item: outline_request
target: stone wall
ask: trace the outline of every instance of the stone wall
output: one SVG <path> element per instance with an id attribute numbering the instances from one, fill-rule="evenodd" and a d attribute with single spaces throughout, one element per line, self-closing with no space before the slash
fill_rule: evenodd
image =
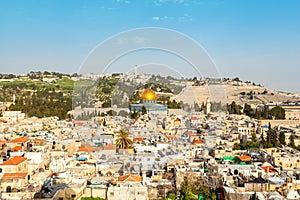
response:
<path id="1" fill-rule="evenodd" d="M 225 195 L 225 199 L 228 200 L 251 200 L 251 198 L 254 193 L 254 192 L 252 193 L 228 193 Z"/>
<path id="2" fill-rule="evenodd" d="M 99 197 L 105 199 L 106 199 L 106 195 L 107 189 L 106 187 L 87 187 L 83 196 L 84 197 Z"/>
<path id="3" fill-rule="evenodd" d="M 261 120 L 261 123 L 264 127 L 264 125 L 268 125 L 270 121 L 272 127 L 277 126 L 290 126 L 295 127 L 300 125 L 300 120 Z"/>
<path id="4" fill-rule="evenodd" d="M 169 185 L 159 185 L 155 187 L 148 186 L 148 196 L 149 200 L 152 200 L 164 198 L 169 194 L 167 193 L 173 193 L 174 195 L 175 191 L 175 188 L 173 186 Z"/>

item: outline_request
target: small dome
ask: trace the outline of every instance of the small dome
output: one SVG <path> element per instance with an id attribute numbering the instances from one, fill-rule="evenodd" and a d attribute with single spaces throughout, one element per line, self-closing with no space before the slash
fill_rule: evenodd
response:
<path id="1" fill-rule="evenodd" d="M 157 98 L 157 96 L 153 90 L 149 88 L 146 89 L 146 91 L 145 89 L 141 95 L 141 100 L 156 100 Z"/>

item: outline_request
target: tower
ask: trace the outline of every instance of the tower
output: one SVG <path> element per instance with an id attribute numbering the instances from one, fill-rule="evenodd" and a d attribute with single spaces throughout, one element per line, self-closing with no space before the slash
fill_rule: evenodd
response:
<path id="1" fill-rule="evenodd" d="M 138 74 L 138 70 L 137 65 L 135 65 L 134 69 L 134 73 L 136 77 Z"/>
<path id="2" fill-rule="evenodd" d="M 206 114 L 209 114 L 211 111 L 211 103 L 209 97 L 208 97 L 206 101 Z"/>

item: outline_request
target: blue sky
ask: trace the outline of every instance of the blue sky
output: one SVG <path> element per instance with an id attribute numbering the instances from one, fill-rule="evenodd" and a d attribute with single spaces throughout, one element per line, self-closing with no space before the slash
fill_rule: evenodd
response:
<path id="1" fill-rule="evenodd" d="M 159 27 L 171 29 L 184 33 L 194 39 L 205 48 L 217 65 L 223 77 L 239 77 L 244 80 L 251 80 L 277 90 L 299 92 L 300 78 L 300 0 L 278 0 L 274 1 L 262 0 L 248 0 L 243 1 L 237 0 L 155 0 L 143 1 L 135 0 L 95 1 L 73 0 L 2 0 L 0 6 L 0 73 L 26 73 L 32 70 L 39 70 L 58 71 L 72 73 L 78 71 L 80 65 L 94 47 L 109 37 L 120 32 L 136 28 L 149 27 Z"/>

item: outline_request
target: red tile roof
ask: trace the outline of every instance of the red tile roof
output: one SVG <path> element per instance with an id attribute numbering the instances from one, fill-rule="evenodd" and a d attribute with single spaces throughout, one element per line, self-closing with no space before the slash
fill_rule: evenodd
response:
<path id="1" fill-rule="evenodd" d="M 78 150 L 78 152 L 94 152 L 95 151 L 94 147 L 90 145 L 85 145 L 87 146 L 80 146 Z"/>
<path id="2" fill-rule="evenodd" d="M 266 173 L 270 173 L 277 172 L 275 168 L 272 166 L 262 166 L 262 168 Z"/>
<path id="3" fill-rule="evenodd" d="M 1 164 L 0 165 L 17 165 L 26 160 L 27 160 L 27 158 L 20 156 L 16 156 L 6 161 Z"/>
<path id="4" fill-rule="evenodd" d="M 117 184 L 116 180 L 113 178 L 111 178 L 110 182 L 113 184 Z"/>
<path id="5" fill-rule="evenodd" d="M 193 144 L 203 144 L 203 141 L 201 140 L 194 139 L 193 142 Z"/>
<path id="6" fill-rule="evenodd" d="M 173 121 L 177 122 L 181 122 L 182 121 L 178 118 L 177 118 Z"/>
<path id="7" fill-rule="evenodd" d="M 7 143 L 7 140 L 3 139 L 2 140 L 1 138 L 0 143 Z"/>
<path id="8" fill-rule="evenodd" d="M 64 172 L 62 172 L 54 172 L 56 173 L 52 173 L 47 177 L 51 177 L 60 176 L 58 175 Z"/>
<path id="9" fill-rule="evenodd" d="M 12 151 L 15 151 L 13 152 L 17 151 L 21 151 L 22 150 L 22 146 L 16 146 L 12 148 Z"/>
<path id="10" fill-rule="evenodd" d="M 75 120 L 71 119 L 67 119 L 66 122 L 73 122 Z"/>
<path id="11" fill-rule="evenodd" d="M 173 140 L 175 137 L 171 135 L 166 135 L 166 138 Z"/>
<path id="12" fill-rule="evenodd" d="M 134 142 L 140 142 L 144 140 L 146 140 L 146 138 L 136 137 L 138 138 L 134 138 L 133 141 Z"/>
<path id="13" fill-rule="evenodd" d="M 244 156 L 239 156 L 239 159 L 242 161 L 251 161 L 251 157 L 246 155 L 242 155 Z"/>
<path id="14" fill-rule="evenodd" d="M 16 138 L 11 141 L 11 143 L 23 143 L 29 141 L 29 138 L 27 137 L 19 137 L 21 138 Z"/>
<path id="15" fill-rule="evenodd" d="M 27 173 L 4 173 L 1 179 L 3 180 L 4 179 L 24 179 L 26 177 Z"/>
<path id="16" fill-rule="evenodd" d="M 118 177 L 118 181 L 121 182 L 142 182 L 142 177 L 137 175 L 127 174 L 129 175 L 120 176 Z"/>

